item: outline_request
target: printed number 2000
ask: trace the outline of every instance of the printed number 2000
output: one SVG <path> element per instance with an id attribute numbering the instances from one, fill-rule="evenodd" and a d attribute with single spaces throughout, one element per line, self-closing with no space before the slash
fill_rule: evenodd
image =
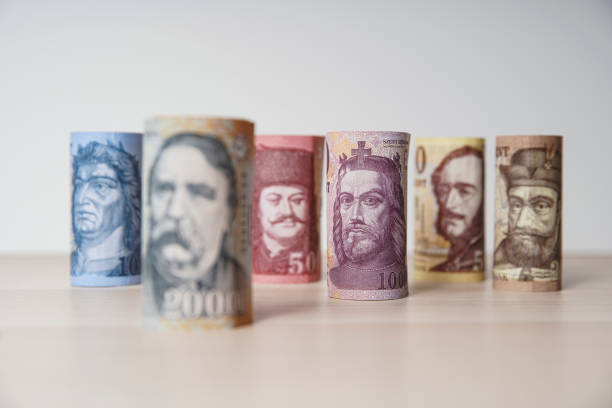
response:
<path id="1" fill-rule="evenodd" d="M 310 273 L 313 269 L 313 267 L 316 261 L 316 256 L 312 250 L 306 257 L 305 257 L 303 252 L 294 252 L 290 253 L 289 259 L 289 263 L 288 274 L 295 274 Z"/>

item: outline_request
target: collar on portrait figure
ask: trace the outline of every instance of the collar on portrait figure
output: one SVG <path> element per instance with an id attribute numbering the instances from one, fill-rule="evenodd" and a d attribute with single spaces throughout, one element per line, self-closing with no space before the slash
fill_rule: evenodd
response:
<path id="1" fill-rule="evenodd" d="M 473 247 L 477 244 L 482 240 L 484 235 L 482 231 L 475 235 L 467 241 L 463 241 L 458 244 L 452 244 L 450 250 L 449 257 L 458 258 L 462 257 L 470 251 L 472 247 Z"/>
<path id="2" fill-rule="evenodd" d="M 87 247 L 96 246 L 111 239 L 119 233 L 123 236 L 126 230 L 127 230 L 124 224 L 120 224 L 114 228 L 102 228 L 90 233 L 76 232 L 75 230 L 75 236 L 80 247 Z"/>
<path id="3" fill-rule="evenodd" d="M 468 246 L 471 246 L 480 241 L 483 237 L 483 233 L 482 231 L 480 232 L 469 240 L 468 242 Z"/>
<path id="4" fill-rule="evenodd" d="M 123 226 L 119 226 L 109 234 L 93 240 L 86 240 L 81 236 L 78 246 L 78 251 L 86 261 L 97 259 L 102 259 L 100 254 L 105 254 L 104 258 L 112 258 L 126 256 L 131 252 L 125 247 L 123 238 L 125 227 Z"/>
<path id="5" fill-rule="evenodd" d="M 275 257 L 293 248 L 300 242 L 300 238 L 303 237 L 303 233 L 297 237 L 289 238 L 285 240 L 287 242 L 283 242 L 272 237 L 263 232 L 262 237 L 263 244 L 265 248 L 270 254 L 271 257 Z"/>
<path id="6" fill-rule="evenodd" d="M 483 237 L 483 233 L 482 230 L 467 240 L 464 239 L 459 241 L 459 243 L 453 245 L 453 246 L 461 248 L 470 247 L 480 241 Z"/>

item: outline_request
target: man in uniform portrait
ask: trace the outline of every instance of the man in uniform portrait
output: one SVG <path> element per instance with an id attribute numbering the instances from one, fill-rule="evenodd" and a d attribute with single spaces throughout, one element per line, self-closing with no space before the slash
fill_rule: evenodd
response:
<path id="1" fill-rule="evenodd" d="M 559 153 L 554 150 L 548 151 L 544 148 L 528 148 L 516 151 L 512 156 L 510 165 L 500 166 L 501 172 L 506 181 L 509 210 L 507 237 L 501 241 L 496 249 L 494 259 L 495 268 L 520 267 L 521 271 L 518 279 L 524 281 L 534 280 L 534 269 L 542 269 L 546 271 L 542 277 L 551 278 L 560 261 L 560 246 L 561 158 Z"/>
<path id="2" fill-rule="evenodd" d="M 313 153 L 304 150 L 269 148 L 257 149 L 253 201 L 253 261 L 255 273 L 269 274 L 310 273 L 308 258 L 310 254 L 317 252 L 318 246 L 314 208 L 311 204 L 313 200 Z"/>
<path id="3" fill-rule="evenodd" d="M 451 151 L 441 162 L 432 174 L 432 184 L 438 206 L 438 213 L 435 226 L 437 233 L 450 242 L 451 246 L 447 259 L 443 262 L 431 268 L 431 271 L 449 272 L 468 271 L 479 271 L 484 269 L 483 212 L 483 203 L 484 199 L 483 190 L 483 152 L 467 145 Z"/>
<path id="4" fill-rule="evenodd" d="M 371 149 L 365 149 L 365 141 L 358 141 L 358 149 L 353 149 L 353 155 L 349 158 L 343 155 L 337 176 L 337 191 L 333 211 L 333 240 L 335 252 L 339 265 L 329 270 L 329 277 L 334 286 L 340 289 L 379 289 L 382 273 L 384 282 L 389 274 L 397 275 L 400 288 L 406 284 L 406 267 L 405 263 L 406 229 L 404 209 L 404 194 L 401 184 L 401 164 L 397 153 L 393 159 L 369 154 Z"/>
<path id="5" fill-rule="evenodd" d="M 72 276 L 88 275 L 97 275 L 107 277 L 127 276 L 140 274 L 140 175 L 138 161 L 133 155 L 125 151 L 122 145 L 102 144 L 94 141 L 79 149 L 73 160 L 73 194 L 72 199 L 73 233 L 76 249 L 71 253 Z"/>

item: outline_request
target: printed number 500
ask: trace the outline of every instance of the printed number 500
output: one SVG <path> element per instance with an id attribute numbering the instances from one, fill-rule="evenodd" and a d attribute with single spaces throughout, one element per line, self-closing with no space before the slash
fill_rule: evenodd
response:
<path id="1" fill-rule="evenodd" d="M 294 252 L 290 253 L 289 259 L 289 263 L 288 274 L 295 274 L 310 273 L 313 269 L 313 267 L 316 261 L 316 256 L 312 250 L 306 257 L 305 257 L 303 252 Z"/>

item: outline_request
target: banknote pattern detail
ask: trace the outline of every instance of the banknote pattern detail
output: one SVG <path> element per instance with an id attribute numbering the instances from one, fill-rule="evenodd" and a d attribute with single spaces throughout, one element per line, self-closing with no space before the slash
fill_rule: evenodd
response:
<path id="1" fill-rule="evenodd" d="M 72 225 L 73 249 L 71 255 L 71 281 L 73 285 L 84 286 L 107 286 L 135 284 L 140 282 L 140 246 L 141 184 L 140 166 L 141 148 L 141 134 L 120 133 L 80 132 L 71 134 L 72 166 Z"/>
<path id="2" fill-rule="evenodd" d="M 333 132 L 328 134 L 328 143 L 330 167 L 328 172 L 328 246 L 334 253 L 328 255 L 328 284 L 331 297 L 366 300 L 389 299 L 407 296 L 406 245 L 406 230 L 404 196 L 406 185 L 406 162 L 409 134 L 393 132 Z"/>

